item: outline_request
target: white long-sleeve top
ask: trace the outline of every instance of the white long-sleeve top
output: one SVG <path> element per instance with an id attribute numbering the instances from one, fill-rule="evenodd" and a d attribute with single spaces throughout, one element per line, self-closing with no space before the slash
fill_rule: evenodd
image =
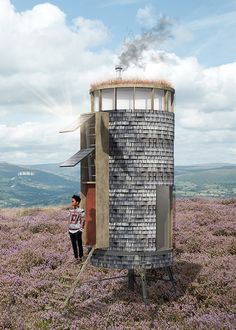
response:
<path id="1" fill-rule="evenodd" d="M 69 221 L 69 232 L 71 233 L 75 233 L 79 231 L 83 232 L 85 224 L 85 210 L 79 207 L 75 209 L 72 209 L 68 212 L 70 212 Z"/>

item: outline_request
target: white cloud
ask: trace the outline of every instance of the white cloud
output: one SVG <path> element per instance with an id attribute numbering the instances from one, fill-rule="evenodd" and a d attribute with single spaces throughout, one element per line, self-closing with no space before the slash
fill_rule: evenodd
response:
<path id="1" fill-rule="evenodd" d="M 236 88 L 236 62 L 207 69 L 200 65 L 195 57 L 179 58 L 175 54 L 153 51 L 148 51 L 144 53 L 145 64 L 145 69 L 135 68 L 131 68 L 129 72 L 131 76 L 136 76 L 141 75 L 147 78 L 160 79 L 166 79 L 172 82 L 176 91 L 175 100 L 176 130 L 176 149 L 175 147 L 176 162 L 184 164 L 188 163 L 211 162 L 236 162 L 235 156 L 233 152 L 236 139 L 236 96 L 235 92 Z"/>
<path id="2" fill-rule="evenodd" d="M 155 7 L 150 4 L 148 4 L 143 8 L 139 8 L 137 12 L 136 18 L 139 24 L 143 27 L 149 29 L 154 27 L 157 23 L 158 18 L 155 10 Z"/>
<path id="3" fill-rule="evenodd" d="M 77 37 L 79 38 L 80 42 L 83 46 L 83 47 L 87 47 L 92 48 L 102 43 L 102 42 L 106 41 L 109 36 L 109 33 L 106 27 L 101 21 L 97 20 L 92 20 L 86 19 L 82 17 L 77 17 L 74 21 L 74 29 L 77 33 Z"/>
<path id="4" fill-rule="evenodd" d="M 41 4 L 36 6 L 30 11 L 19 13 L 16 12 L 8 0 L 0 1 L 0 10 L 5 19 L 0 21 L 0 49 L 1 55 L 0 72 L 7 75 L 18 72 L 22 73 L 43 72 L 53 71 L 54 72 L 61 72 L 70 69 L 82 71 L 85 68 L 91 67 L 96 68 L 100 63 L 107 56 L 107 52 L 95 54 L 89 50 L 106 41 L 109 34 L 107 29 L 102 22 L 87 20 L 80 17 L 76 19 L 73 26 L 67 27 L 65 20 L 65 14 L 59 10 L 56 6 L 49 4 Z M 8 8 L 1 5 L 9 2 Z"/>
<path id="5" fill-rule="evenodd" d="M 113 66 L 114 56 L 108 50 L 94 51 L 92 48 L 100 46 L 110 38 L 108 28 L 100 21 L 87 19 L 80 17 L 76 18 L 71 26 L 67 26 L 65 14 L 57 7 L 48 3 L 38 5 L 29 10 L 22 12 L 17 12 L 9 0 L 0 0 L 0 51 L 1 55 L 0 68 L 0 116 L 2 125 L 0 134 L 1 146 L 1 162 L 6 160 L 16 162 L 21 160 L 27 163 L 32 162 L 60 161 L 79 149 L 78 131 L 70 138 L 71 134 L 61 136 L 57 131 L 77 118 L 79 114 L 90 111 L 89 87 L 92 82 L 110 73 Z"/>
<path id="6" fill-rule="evenodd" d="M 28 164 L 54 162 L 58 162 L 63 161 L 79 150 L 78 131 L 66 134 L 59 134 L 59 129 L 66 124 L 61 121 L 44 124 L 40 122 L 25 122 L 25 123 L 12 126 L 0 125 L 0 132 L 1 148 L 0 161 L 6 161 L 7 156 L 7 161 L 15 163 Z"/>
<path id="7" fill-rule="evenodd" d="M 26 12 L 17 12 L 8 0 L 0 0 L 0 116 L 1 120 L 0 135 L 1 146 L 0 161 L 7 161 L 15 163 L 42 163 L 63 161 L 79 149 L 79 133 L 58 134 L 59 130 L 75 120 L 79 114 L 90 111 L 89 84 L 100 79 L 109 78 L 113 72 L 114 63 L 118 63 L 116 55 L 106 49 L 98 50 L 109 37 L 109 32 L 102 22 L 78 17 L 70 28 L 66 23 L 65 14 L 55 6 L 48 4 L 41 4 Z M 182 58 L 172 53 L 154 50 L 144 51 L 143 58 L 145 69 L 132 66 L 124 73 L 124 77 L 130 76 L 171 80 L 176 90 L 176 163 L 191 163 L 224 161 L 236 162 L 234 141 L 236 140 L 236 62 L 205 69 L 194 56 Z M 148 9 L 145 14 L 148 22 Z"/>

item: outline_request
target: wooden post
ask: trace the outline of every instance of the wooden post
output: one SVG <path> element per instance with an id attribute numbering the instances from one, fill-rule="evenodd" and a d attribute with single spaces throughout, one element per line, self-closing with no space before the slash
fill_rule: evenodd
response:
<path id="1" fill-rule="evenodd" d="M 129 290 L 134 291 L 134 287 L 135 279 L 134 269 L 128 269 L 128 286 Z"/>
<path id="2" fill-rule="evenodd" d="M 171 92 L 171 111 L 174 112 L 174 92 Z"/>
<path id="3" fill-rule="evenodd" d="M 154 104 L 155 90 L 156 89 L 152 88 L 151 95 L 151 110 L 154 110 Z"/>
<path id="4" fill-rule="evenodd" d="M 99 111 L 102 111 L 102 90 L 99 90 Z"/>
<path id="5" fill-rule="evenodd" d="M 96 173 L 96 248 L 105 248 L 109 247 L 109 113 L 100 111 L 96 113 Z"/>
<path id="6" fill-rule="evenodd" d="M 166 89 L 164 92 L 164 111 L 168 111 L 168 95 L 169 93 Z"/>
<path id="7" fill-rule="evenodd" d="M 141 269 L 141 273 L 142 289 L 142 293 L 144 302 L 146 303 L 147 297 L 147 289 L 146 274 L 146 269 L 144 268 Z"/>
<path id="8" fill-rule="evenodd" d="M 91 112 L 94 113 L 94 92 L 92 92 L 90 93 L 91 101 Z"/>

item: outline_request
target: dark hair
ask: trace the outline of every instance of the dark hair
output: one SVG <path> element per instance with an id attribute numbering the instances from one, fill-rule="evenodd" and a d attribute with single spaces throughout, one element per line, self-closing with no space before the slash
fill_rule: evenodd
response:
<path id="1" fill-rule="evenodd" d="M 73 195 L 72 198 L 76 200 L 76 202 L 80 203 L 81 199 L 79 195 Z"/>

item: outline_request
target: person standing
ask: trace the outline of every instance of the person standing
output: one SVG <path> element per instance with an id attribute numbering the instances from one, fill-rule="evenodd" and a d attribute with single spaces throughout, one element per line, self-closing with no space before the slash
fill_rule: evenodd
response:
<path id="1" fill-rule="evenodd" d="M 82 234 L 85 224 L 85 211 L 79 206 L 80 204 L 81 199 L 79 195 L 73 195 L 71 201 L 72 209 L 70 210 L 69 225 L 69 233 L 72 245 L 74 255 L 75 259 L 75 262 L 80 262 L 82 259 L 83 255 Z"/>

